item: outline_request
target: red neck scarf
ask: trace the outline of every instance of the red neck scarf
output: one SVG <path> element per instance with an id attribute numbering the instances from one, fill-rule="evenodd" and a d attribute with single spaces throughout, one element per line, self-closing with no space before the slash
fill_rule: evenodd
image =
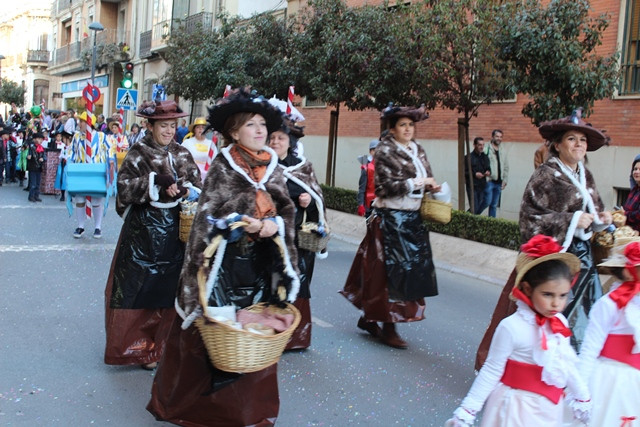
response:
<path id="1" fill-rule="evenodd" d="M 569 328 L 565 326 L 561 320 L 555 316 L 551 317 L 545 317 L 536 311 L 529 297 L 527 297 L 518 287 L 514 287 L 512 291 L 513 296 L 527 305 L 535 314 L 536 324 L 541 327 L 542 335 L 542 341 L 541 345 L 543 350 L 548 350 L 546 335 L 542 328 L 547 321 L 553 333 L 558 333 L 566 337 L 570 337 L 572 334 Z"/>
<path id="2" fill-rule="evenodd" d="M 624 282 L 616 289 L 610 292 L 609 296 L 616 304 L 619 309 L 623 309 L 636 295 L 640 293 L 640 281 L 636 272 L 635 265 L 627 264 L 625 269 L 630 273 L 634 280 Z"/>

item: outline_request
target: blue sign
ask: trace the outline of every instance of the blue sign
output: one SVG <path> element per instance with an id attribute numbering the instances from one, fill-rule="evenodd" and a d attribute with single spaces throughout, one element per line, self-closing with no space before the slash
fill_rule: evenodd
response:
<path id="1" fill-rule="evenodd" d="M 61 84 L 61 91 L 64 93 L 79 91 L 83 90 L 87 84 L 88 78 L 67 82 Z M 96 76 L 94 80 L 94 85 L 99 88 L 108 87 L 109 83 L 109 79 L 107 75 L 101 76 Z"/>
<path id="2" fill-rule="evenodd" d="M 166 101 L 167 97 L 165 88 L 163 85 L 159 84 L 153 84 L 152 100 L 157 101 Z"/>
<path id="3" fill-rule="evenodd" d="M 117 88 L 117 94 L 116 98 L 117 100 L 116 105 L 116 109 L 133 110 L 137 108 L 138 91 L 133 89 Z"/>

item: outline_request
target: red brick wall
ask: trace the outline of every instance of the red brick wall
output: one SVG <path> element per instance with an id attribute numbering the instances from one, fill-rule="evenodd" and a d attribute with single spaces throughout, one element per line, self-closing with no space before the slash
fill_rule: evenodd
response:
<path id="1" fill-rule="evenodd" d="M 483 136 L 488 139 L 493 128 L 501 128 L 504 132 L 506 141 L 521 142 L 536 142 L 541 140 L 535 128 L 520 112 L 527 98 L 523 95 L 519 95 L 516 102 L 495 104 L 482 106 L 477 117 L 472 118 L 470 126 L 470 137 Z M 608 99 L 596 103 L 593 114 L 588 118 L 596 127 L 604 128 L 612 138 L 612 145 L 629 146 L 639 146 L 637 135 L 640 134 L 640 99 Z M 343 106 L 340 110 L 339 135 L 343 137 L 356 136 L 376 136 L 379 132 L 379 111 L 350 112 Z M 417 138 L 423 138 L 453 140 L 457 139 L 457 112 L 438 109 L 430 112 L 431 118 L 418 126 Z M 602 55 L 614 51 L 618 38 L 618 26 L 620 2 L 616 0 L 596 0 L 591 3 L 595 14 L 608 12 L 610 16 L 610 25 L 603 37 L 603 44 L 599 50 Z M 328 135 L 331 107 L 325 109 L 300 107 L 306 118 L 305 130 L 308 135 Z M 352 0 L 348 4 L 355 6 L 380 3 L 380 1 Z"/>

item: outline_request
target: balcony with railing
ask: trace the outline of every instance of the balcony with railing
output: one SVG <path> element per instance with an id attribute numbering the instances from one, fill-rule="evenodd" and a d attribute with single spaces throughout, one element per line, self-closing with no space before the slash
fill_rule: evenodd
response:
<path id="1" fill-rule="evenodd" d="M 47 50 L 34 50 L 30 49 L 27 53 L 27 62 L 34 63 L 48 63 L 49 61 L 49 51 Z"/>
<path id="2" fill-rule="evenodd" d="M 140 35 L 140 53 L 142 58 L 143 46 L 143 37 L 150 37 L 150 46 L 148 51 L 144 50 L 146 55 L 151 56 L 153 53 L 166 48 L 166 41 L 170 36 L 172 31 L 178 28 L 183 28 L 189 34 L 194 33 L 199 29 L 212 31 L 213 27 L 213 13 L 207 12 L 201 12 L 190 16 L 183 20 L 166 20 L 155 24 L 150 32 L 145 32 Z M 145 43 L 148 43 L 145 39 Z"/>
<path id="3" fill-rule="evenodd" d="M 83 0 L 53 0 L 51 8 L 51 17 L 55 17 L 72 9 L 76 6 L 82 5 Z"/>
<path id="4" fill-rule="evenodd" d="M 141 33 L 139 39 L 139 58 L 148 58 L 154 55 L 151 51 L 152 29 Z"/>
<path id="5" fill-rule="evenodd" d="M 94 31 L 88 36 L 81 40 L 61 47 L 54 50 L 49 61 L 49 68 L 63 67 L 66 66 L 72 67 L 74 66 L 81 67 L 82 56 L 82 52 L 88 49 L 92 49 L 94 41 Z M 118 50 L 128 51 L 126 47 L 129 43 L 130 31 L 120 31 L 113 29 L 105 29 L 107 30 L 95 33 L 96 41 L 96 46 L 117 46 L 118 49 L 113 48 L 109 50 Z"/>
<path id="6" fill-rule="evenodd" d="M 621 64 L 621 76 L 619 90 L 619 95 L 624 96 L 640 95 L 640 60 L 635 62 Z"/>

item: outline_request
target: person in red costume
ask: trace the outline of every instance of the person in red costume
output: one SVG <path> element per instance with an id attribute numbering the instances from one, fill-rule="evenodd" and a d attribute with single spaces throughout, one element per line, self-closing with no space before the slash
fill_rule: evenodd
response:
<path id="1" fill-rule="evenodd" d="M 360 156 L 357 158 L 361 165 L 361 172 L 359 180 L 359 186 L 357 198 L 358 202 L 358 215 L 369 217 L 372 211 L 372 204 L 375 197 L 375 184 L 374 180 L 375 168 L 374 156 L 375 150 L 380 140 L 376 139 L 369 142 L 369 154 Z"/>

